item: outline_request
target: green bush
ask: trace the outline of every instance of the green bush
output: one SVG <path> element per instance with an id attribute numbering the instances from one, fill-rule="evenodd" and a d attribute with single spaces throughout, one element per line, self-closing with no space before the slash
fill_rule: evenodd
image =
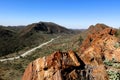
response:
<path id="1" fill-rule="evenodd" d="M 120 63 L 114 63 L 112 66 L 115 68 L 120 68 Z"/>
<path id="2" fill-rule="evenodd" d="M 83 39 L 81 35 L 79 38 L 79 43 L 82 44 Z"/>
<path id="3" fill-rule="evenodd" d="M 105 65 L 112 66 L 113 65 L 112 61 L 106 59 L 103 61 Z"/>
<path id="4" fill-rule="evenodd" d="M 115 36 L 120 38 L 120 28 L 119 28 L 116 33 Z"/>
<path id="5" fill-rule="evenodd" d="M 116 71 L 109 70 L 108 72 L 107 70 L 107 72 L 109 76 L 109 80 L 120 80 L 120 72 Z"/>

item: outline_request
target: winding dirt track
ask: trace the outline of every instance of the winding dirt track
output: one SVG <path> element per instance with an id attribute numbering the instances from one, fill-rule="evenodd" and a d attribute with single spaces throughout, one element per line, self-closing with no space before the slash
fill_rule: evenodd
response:
<path id="1" fill-rule="evenodd" d="M 19 56 L 10 58 L 4 59 L 0 59 L 1 62 L 6 61 L 8 61 L 18 59 L 21 57 L 25 57 L 27 55 L 31 53 L 37 49 L 43 47 L 43 46 L 48 44 L 52 42 L 54 40 L 60 37 L 59 35 L 57 38 L 52 38 L 51 40 L 41 44 L 40 45 L 29 50 Z"/>

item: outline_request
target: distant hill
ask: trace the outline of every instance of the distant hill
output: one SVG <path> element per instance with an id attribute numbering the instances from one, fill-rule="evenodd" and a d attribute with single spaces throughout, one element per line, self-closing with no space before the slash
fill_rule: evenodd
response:
<path id="1" fill-rule="evenodd" d="M 15 33 L 12 31 L 8 29 L 3 28 L 5 27 L 0 27 L 0 38 L 10 37 L 14 36 Z"/>
<path id="2" fill-rule="evenodd" d="M 40 23 L 35 23 L 27 25 L 20 33 L 22 34 L 20 34 L 21 36 L 29 34 L 33 34 L 33 33 L 41 31 L 48 34 L 51 34 L 56 33 L 54 34 L 61 33 L 72 33 L 73 31 L 64 27 L 54 23 L 50 22 L 38 22 Z"/>
<path id="3" fill-rule="evenodd" d="M 26 26 L 0 26 L 0 56 L 2 56 L 12 53 L 17 52 L 25 48 L 25 47 L 29 47 L 29 48 L 31 47 L 39 44 L 50 39 L 50 38 L 55 37 L 55 35 L 65 34 L 73 33 L 75 31 L 66 28 L 57 24 L 50 22 L 38 22 L 40 23 L 36 23 L 30 24 Z"/>

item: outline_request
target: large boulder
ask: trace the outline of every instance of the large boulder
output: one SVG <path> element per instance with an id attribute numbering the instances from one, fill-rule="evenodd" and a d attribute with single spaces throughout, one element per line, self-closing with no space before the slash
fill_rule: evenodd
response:
<path id="1" fill-rule="evenodd" d="M 74 52 L 70 51 L 68 53 L 64 52 L 58 52 L 60 51 L 56 52 L 46 57 L 36 59 L 36 60 L 30 63 L 26 69 L 24 74 L 22 80 L 60 80 L 67 79 L 69 78 L 74 79 L 78 78 L 78 74 L 74 71 L 78 70 L 76 69 L 82 66 L 84 67 L 84 65 L 76 55 Z M 68 76 L 70 77 L 67 77 Z"/>

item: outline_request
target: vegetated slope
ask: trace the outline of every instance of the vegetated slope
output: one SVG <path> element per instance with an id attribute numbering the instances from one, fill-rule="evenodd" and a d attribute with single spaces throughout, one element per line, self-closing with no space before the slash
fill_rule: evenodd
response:
<path id="1" fill-rule="evenodd" d="M 16 33 L 14 31 L 7 29 L 3 27 L 0 27 L 0 56 L 5 55 L 14 51 L 14 49 L 16 46 L 15 45 L 17 44 L 14 44 L 18 42 L 15 42 Z"/>
<path id="2" fill-rule="evenodd" d="M 27 26 L 23 26 L 19 27 L 21 26 L 16 27 L 12 26 L 14 27 L 1 27 L 0 32 L 0 56 L 2 56 L 12 53 L 18 53 L 18 51 L 19 51 L 26 48 L 30 48 L 35 46 L 50 39 L 51 38 L 57 36 L 60 32 L 60 34 L 63 33 L 63 34 L 68 33 L 72 33 L 72 30 L 67 29 L 61 26 L 51 22 L 41 22 L 37 23 L 31 24 Z"/>
<path id="3" fill-rule="evenodd" d="M 13 37 L 15 33 L 13 31 L 6 29 L 2 27 L 0 27 L 0 37 L 2 38 Z"/>
<path id="4" fill-rule="evenodd" d="M 115 79 L 119 79 L 119 73 L 115 71 L 115 76 L 111 78 L 111 73 L 108 72 L 111 72 L 109 68 L 110 65 L 106 65 L 105 60 L 106 60 L 110 61 L 114 59 L 114 62 L 120 62 L 120 53 L 119 55 L 120 49 L 120 45 L 118 39 L 115 35 L 116 34 L 116 30 L 112 28 L 108 27 L 104 27 L 103 29 L 101 24 L 99 24 L 99 26 L 102 29 L 93 28 L 93 30 L 95 29 L 95 31 L 89 34 L 87 38 L 83 42 L 78 52 L 69 51 L 65 52 L 58 51 L 48 56 L 41 58 L 39 58 L 29 64 L 24 73 L 22 80 L 45 80 L 43 79 L 52 80 L 90 80 L 104 80 Z M 113 67 L 113 66 L 114 65 L 110 66 Z M 109 63 L 108 61 L 107 63 Z M 118 70 L 117 68 L 116 70 Z M 114 73 L 114 70 L 113 71 Z"/>
<path id="5" fill-rule="evenodd" d="M 23 73 L 28 64 L 32 61 L 40 57 L 46 56 L 49 55 L 55 51 L 66 51 L 71 49 L 75 51 L 77 50 L 75 49 L 79 47 L 78 43 L 79 45 L 79 35 L 81 34 L 63 34 L 65 35 L 61 35 L 60 38 L 56 39 L 52 42 L 47 45 L 43 46 L 43 47 L 36 50 L 29 55 L 28 55 L 25 57 L 20 57 L 20 59 L 16 59 L 12 61 L 10 61 L 0 62 L 0 73 L 1 71 L 0 76 L 0 78 L 4 80 L 21 80 L 22 78 Z"/>

